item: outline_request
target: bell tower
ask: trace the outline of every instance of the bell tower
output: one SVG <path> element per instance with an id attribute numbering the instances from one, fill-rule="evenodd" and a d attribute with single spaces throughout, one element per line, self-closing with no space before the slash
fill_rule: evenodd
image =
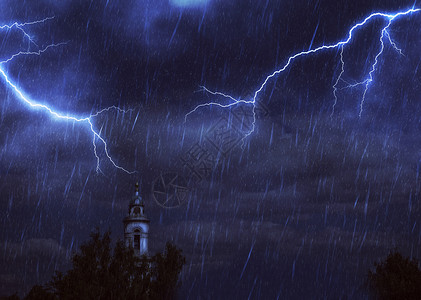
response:
<path id="1" fill-rule="evenodd" d="M 140 256 L 148 253 L 148 244 L 149 224 L 150 220 L 146 216 L 144 210 L 144 201 L 139 194 L 139 185 L 137 182 L 136 185 L 135 194 L 129 204 L 128 215 L 123 219 L 124 227 L 124 238 L 126 247 L 131 247 L 134 249 L 135 255 Z"/>

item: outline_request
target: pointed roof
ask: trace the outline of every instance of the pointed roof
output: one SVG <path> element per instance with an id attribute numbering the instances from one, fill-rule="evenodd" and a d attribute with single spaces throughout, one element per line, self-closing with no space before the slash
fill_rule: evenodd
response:
<path id="1" fill-rule="evenodd" d="M 135 194 L 132 198 L 129 204 L 129 207 L 128 214 L 124 219 L 124 223 L 135 222 L 145 222 L 149 223 L 150 221 L 144 212 L 144 201 L 139 192 L 139 183 L 136 183 L 135 188 Z M 140 208 L 136 211 L 136 207 Z M 137 211 L 140 213 L 135 212 Z"/>
<path id="2" fill-rule="evenodd" d="M 132 198 L 129 205 L 131 207 L 135 205 L 137 205 L 144 206 L 144 202 L 142 198 L 139 193 L 139 184 L 140 183 L 136 182 L 135 189 L 135 194 Z"/>

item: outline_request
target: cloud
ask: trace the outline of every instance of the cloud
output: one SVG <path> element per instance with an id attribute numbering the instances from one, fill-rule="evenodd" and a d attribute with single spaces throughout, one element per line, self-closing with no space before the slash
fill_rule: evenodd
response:
<path id="1" fill-rule="evenodd" d="M 170 0 L 170 3 L 175 6 L 180 7 L 200 7 L 205 6 L 211 1 L 209 0 Z"/>
<path id="2" fill-rule="evenodd" d="M 65 258 L 67 253 L 66 249 L 59 244 L 57 240 L 50 238 L 33 238 L 25 241 L 21 243 L 13 242 L 8 243 L 4 242 L 0 244 L 4 251 L 5 255 L 13 255 L 14 259 L 21 258 L 25 259 L 29 256 L 32 257 L 37 258 L 41 256 L 46 257 L 59 256 Z"/>
<path id="3" fill-rule="evenodd" d="M 62 0 L 58 1 L 54 0 L 43 0 L 44 3 L 49 6 L 52 6 L 61 10 L 63 10 L 67 9 L 72 2 L 74 3 L 76 1 L 72 0 Z"/>

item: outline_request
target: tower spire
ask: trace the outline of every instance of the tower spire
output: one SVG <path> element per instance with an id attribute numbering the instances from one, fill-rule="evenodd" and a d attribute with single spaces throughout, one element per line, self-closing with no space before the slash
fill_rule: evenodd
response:
<path id="1" fill-rule="evenodd" d="M 140 256 L 147 253 L 148 249 L 149 220 L 146 216 L 144 210 L 144 203 L 142 198 L 139 192 L 139 185 L 138 181 L 135 185 L 135 195 L 129 203 L 129 207 L 128 214 L 123 220 L 124 226 L 124 235 L 125 243 L 127 247 L 133 247 L 136 256 Z"/>

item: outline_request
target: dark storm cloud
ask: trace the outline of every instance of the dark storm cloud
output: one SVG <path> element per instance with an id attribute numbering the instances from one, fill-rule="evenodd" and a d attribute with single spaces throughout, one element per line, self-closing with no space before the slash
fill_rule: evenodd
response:
<path id="1" fill-rule="evenodd" d="M 35 239 L 29 239 L 22 243 L 2 243 L 2 248 L 4 248 L 7 256 L 14 256 L 18 255 L 23 257 L 32 256 L 35 258 L 42 256 L 48 257 L 49 258 L 53 256 L 60 256 L 60 259 L 66 259 L 66 250 L 62 248 L 58 241 L 51 239 L 45 239 L 41 238 L 39 239 L 33 238 Z"/>
<path id="2" fill-rule="evenodd" d="M 2 290 L 14 288 L 16 289 L 20 289 L 27 286 L 27 281 L 48 280 L 45 273 L 51 265 L 54 267 L 59 267 L 68 262 L 70 252 L 63 248 L 59 241 L 53 239 L 37 238 L 31 238 L 18 243 L 10 242 L 0 244 L 4 252 L 1 262 L 3 267 L 0 273 L 0 286 Z M 29 264 L 37 265 L 37 271 L 24 276 L 16 277 L 16 268 L 24 268 Z"/>
<path id="3" fill-rule="evenodd" d="M 226 101 L 198 90 L 201 84 L 244 98 L 251 96 L 267 74 L 283 64 L 289 55 L 308 48 L 314 35 L 313 46 L 330 43 L 346 37 L 347 29 L 372 11 L 390 11 L 413 5 L 384 1 L 371 3 L 326 1 L 315 4 L 279 1 L 239 1 L 209 1 L 204 5 L 179 7 L 168 1 L 46 1 L 22 5 L 11 1 L 1 2 L 3 20 L 29 20 L 54 15 L 56 19 L 30 29 L 40 44 L 69 41 L 67 45 L 52 49 L 39 57 L 20 58 L 8 66 L 10 73 L 29 94 L 66 112 L 75 112 L 83 116 L 111 104 L 134 109 L 126 114 L 110 111 L 94 119 L 94 125 L 108 142 L 110 154 L 122 167 L 139 172 L 132 175 L 116 170 L 106 158 L 101 142 L 96 143 L 103 173 L 95 173 L 96 162 L 90 131 L 85 125 L 59 122 L 44 113 L 28 110 L 9 92 L 2 92 L 0 131 L 1 246 L 2 252 L 1 268 L 2 293 L 11 293 L 48 280 L 56 267 L 64 269 L 58 262 L 85 240 L 93 227 L 111 228 L 115 239 L 122 237 L 122 220 L 133 192 L 133 183 L 139 179 L 147 205 L 146 210 L 151 220 L 151 253 L 162 250 L 166 240 L 173 239 L 187 255 L 187 264 L 183 271 L 182 296 L 198 297 L 277 298 L 341 297 L 360 298 L 366 295 L 358 289 L 369 265 L 396 245 L 407 255 L 419 256 L 420 217 L 419 142 L 419 96 L 417 16 L 398 23 L 389 31 L 404 53 L 403 57 L 387 46 L 364 105 L 364 113 L 358 118 L 362 88 L 340 91 L 335 112 L 331 118 L 333 101 L 332 86 L 340 68 L 338 51 L 332 51 L 298 60 L 282 75 L 270 82 L 259 98 L 268 108 L 268 115 L 257 120 L 255 132 L 229 152 L 200 184 L 191 187 L 186 203 L 172 211 L 158 206 L 151 196 L 152 183 L 160 173 L 171 170 L 188 177 L 180 163 L 180 157 L 197 142 L 206 142 L 206 133 L 225 113 L 218 107 L 200 109 L 183 121 L 186 113 L 204 101 Z M 369 68 L 379 41 L 365 43 L 379 33 L 377 22 L 355 38 L 355 48 L 345 52 L 346 79 L 357 81 Z M 25 46 L 11 31 L 5 39 L 4 57 Z M 16 257 L 9 254 L 23 248 Z"/>

